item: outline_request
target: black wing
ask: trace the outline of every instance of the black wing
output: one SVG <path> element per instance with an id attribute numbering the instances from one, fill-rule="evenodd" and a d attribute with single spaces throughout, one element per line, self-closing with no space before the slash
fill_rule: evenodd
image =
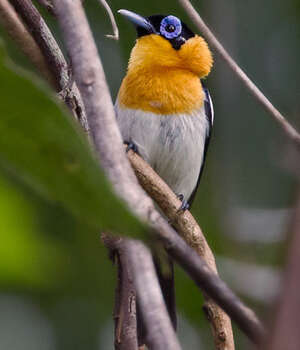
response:
<path id="1" fill-rule="evenodd" d="M 208 121 L 208 127 L 205 141 L 203 158 L 197 183 L 188 201 L 190 207 L 194 199 L 200 182 L 201 177 L 204 167 L 206 156 L 210 139 L 211 135 L 214 118 L 214 111 L 212 101 L 208 90 L 205 86 L 203 82 L 201 81 L 205 97 L 204 98 L 204 102 L 205 114 Z"/>

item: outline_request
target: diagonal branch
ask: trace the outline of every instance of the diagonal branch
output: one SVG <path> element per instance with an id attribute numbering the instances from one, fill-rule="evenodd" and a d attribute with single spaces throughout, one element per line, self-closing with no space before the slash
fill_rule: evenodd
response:
<path id="1" fill-rule="evenodd" d="M 182 212 L 178 212 L 181 202 L 170 188 L 140 156 L 132 151 L 127 153 L 130 162 L 140 183 L 145 190 L 156 202 L 172 224 L 187 243 L 191 247 L 195 250 L 200 257 L 205 261 L 212 271 L 217 272 L 214 256 L 209 246 L 201 229 L 194 218 L 189 211 Z M 211 299 L 205 295 L 206 302 L 204 308 L 212 327 L 216 349 L 234 349 L 234 343 L 230 319 L 222 309 Z"/>
<path id="2" fill-rule="evenodd" d="M 38 70 L 40 71 L 50 84 L 55 86 L 54 78 L 42 53 L 39 47 L 36 43 L 19 18 L 11 4 L 6 0 L 0 0 L 0 24 L 5 28 L 7 32 L 10 36 L 16 43 L 21 50 L 29 59 Z"/>
<path id="3" fill-rule="evenodd" d="M 88 131 L 88 125 L 85 113 L 85 109 L 79 92 L 76 84 L 72 82 L 69 76 L 69 67 L 57 43 L 47 25 L 39 13 L 30 0 L 11 0 L 11 2 L 22 19 L 42 52 L 55 81 L 55 86 L 57 91 L 65 102 L 73 114 L 79 121 L 85 131 Z"/>
<path id="4" fill-rule="evenodd" d="M 277 121 L 288 137 L 297 144 L 300 145 L 300 134 L 273 105 L 270 101 L 237 64 L 225 49 L 221 43 L 217 39 L 194 8 L 189 0 L 178 0 L 182 6 L 186 11 L 194 23 L 197 27 L 203 34 L 212 48 L 214 48 L 220 55 L 232 70 L 237 77 L 241 80 L 244 85 L 251 93 L 254 97 L 264 108 L 273 119 Z"/>
<path id="5" fill-rule="evenodd" d="M 99 162 L 110 180 L 116 193 L 126 202 L 133 213 L 146 222 L 156 231 L 157 238 L 161 240 L 169 253 L 185 270 L 201 288 L 217 302 L 238 324 L 253 341 L 259 342 L 264 332 L 260 323 L 253 312 L 249 310 L 219 278 L 197 254 L 194 250 L 187 245 L 168 224 L 157 211 L 150 199 L 140 187 L 123 150 L 122 140 L 115 118 L 113 106 L 100 59 L 85 15 L 79 0 L 55 0 L 55 9 L 64 37 L 68 52 L 72 60 L 75 80 L 77 83 L 85 105 L 94 145 Z"/>

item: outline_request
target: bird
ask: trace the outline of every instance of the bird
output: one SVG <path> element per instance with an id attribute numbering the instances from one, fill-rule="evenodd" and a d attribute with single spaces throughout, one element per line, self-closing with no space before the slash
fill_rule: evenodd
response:
<path id="1" fill-rule="evenodd" d="M 195 197 L 202 173 L 212 129 L 214 116 L 212 101 L 208 90 L 203 81 L 211 71 L 213 61 L 212 54 L 205 40 L 201 36 L 194 34 L 178 17 L 171 15 L 155 15 L 144 17 L 133 12 L 123 9 L 118 12 L 134 24 L 137 32 L 137 41 L 131 52 L 127 72 L 121 84 L 115 105 L 117 120 L 124 142 L 128 144 L 128 149 L 133 149 L 147 162 L 178 196 L 182 201 L 181 210 L 189 209 Z"/>
<path id="2" fill-rule="evenodd" d="M 211 96 L 203 80 L 207 77 L 212 68 L 213 62 L 212 54 L 204 38 L 194 33 L 177 17 L 173 15 L 153 15 L 146 17 L 125 9 L 117 11 L 135 26 L 137 34 L 137 40 L 131 52 L 126 74 L 122 82 L 116 99 L 115 108 L 116 116 L 123 140 L 127 145 L 127 150 L 132 149 L 144 159 L 170 187 L 182 202 L 180 210 L 186 210 L 190 207 L 195 197 L 202 173 L 211 134 L 214 118 L 214 113 Z M 170 300 L 170 289 L 164 293 Z M 170 312 L 172 300 L 168 308 Z"/>

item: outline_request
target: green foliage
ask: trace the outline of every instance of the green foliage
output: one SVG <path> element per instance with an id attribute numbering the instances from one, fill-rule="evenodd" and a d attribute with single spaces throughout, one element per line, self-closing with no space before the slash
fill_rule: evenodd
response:
<path id="1" fill-rule="evenodd" d="M 142 226 L 129 212 L 121 201 L 117 199 L 98 165 L 97 161 L 91 151 L 86 138 L 75 124 L 69 115 L 50 97 L 45 88 L 36 85 L 20 72 L 17 73 L 6 65 L 3 50 L 0 54 L 0 74 L 5 83 L 0 86 L 0 93 L 2 100 L 0 107 L 0 166 L 13 176 L 21 180 L 46 199 L 60 203 L 88 225 L 92 225 L 98 229 L 107 230 L 133 235 L 141 232 Z M 119 220 L 111 220 L 117 216 Z"/>
<path id="2" fill-rule="evenodd" d="M 6 83 L 0 85 L 1 104 L 0 109 L 0 207 L 1 214 L 0 233 L 0 283 L 8 287 L 14 285 L 24 288 L 36 286 L 44 287 L 62 284 L 62 279 L 70 280 L 66 260 L 71 259 L 77 271 L 82 271 L 82 276 L 94 278 L 94 274 L 88 275 L 85 269 L 92 270 L 98 269 L 100 248 L 92 248 L 100 244 L 99 230 L 111 231 L 121 234 L 140 235 L 145 227 L 129 213 L 126 207 L 114 194 L 96 160 L 84 135 L 65 110 L 57 104 L 46 88 L 39 81 L 32 82 L 32 77 L 13 65 L 6 56 L 3 48 L 0 50 L 0 77 Z M 77 265 L 79 255 L 81 264 Z M 85 259 L 83 252 L 88 255 Z M 87 252 L 84 247 L 89 247 Z"/>
<path id="3" fill-rule="evenodd" d="M 7 179 L 1 175 L 0 180 L 0 210 L 1 214 L 0 229 L 0 284 L 31 286 L 33 285 L 46 286 L 53 281 L 50 276 L 52 268 L 58 268 L 59 261 L 62 257 L 62 253 L 50 238 L 46 239 L 39 235 L 37 224 L 34 219 L 34 209 L 31 204 L 21 191 Z M 55 261 L 55 266 L 51 264 Z"/>

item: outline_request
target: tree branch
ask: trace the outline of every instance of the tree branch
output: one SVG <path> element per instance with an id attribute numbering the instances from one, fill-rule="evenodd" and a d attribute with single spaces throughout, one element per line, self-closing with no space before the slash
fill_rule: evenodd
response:
<path id="1" fill-rule="evenodd" d="M 102 5 L 105 9 L 108 15 L 111 22 L 112 27 L 113 31 L 113 35 L 111 35 L 107 34 L 106 37 L 116 40 L 119 40 L 119 32 L 118 27 L 116 23 L 115 18 L 111 9 L 107 2 L 104 0 L 98 0 Z"/>
<path id="2" fill-rule="evenodd" d="M 153 203 L 139 186 L 123 150 L 122 139 L 115 119 L 113 106 L 101 62 L 98 56 L 96 46 L 93 40 L 88 23 L 79 0 L 55 0 L 55 8 L 69 54 L 72 60 L 74 75 L 85 105 L 98 160 L 113 185 L 115 191 L 128 205 L 132 212 L 144 221 L 149 223 L 170 254 L 187 272 L 204 291 L 215 299 L 219 304 L 238 324 L 253 341 L 258 342 L 264 332 L 254 313 L 250 311 L 203 261 L 192 248 L 184 242 L 155 209 Z"/>
<path id="3" fill-rule="evenodd" d="M 118 238 L 102 233 L 102 240 L 109 250 L 113 261 L 117 261 L 118 274 L 117 289 L 116 287 L 114 316 L 115 324 L 115 350 L 138 350 L 137 328 L 136 305 L 136 291 L 133 282 L 132 271 L 128 259 L 128 250 L 123 238 Z"/>
<path id="4" fill-rule="evenodd" d="M 186 11 L 194 23 L 204 36 L 207 40 L 211 47 L 215 49 L 232 70 L 237 77 L 241 80 L 244 85 L 251 93 L 254 97 L 264 108 L 273 119 L 276 120 L 281 127 L 285 132 L 289 139 L 299 145 L 300 143 L 300 135 L 297 131 L 285 118 L 273 105 L 261 91 L 250 79 L 243 70 L 242 70 L 228 53 L 223 46 L 217 39 L 191 4 L 189 0 L 179 0 L 179 2 Z"/>
<path id="5" fill-rule="evenodd" d="M 55 86 L 55 81 L 53 76 L 38 45 L 36 43 L 19 18 L 11 4 L 6 0 L 0 0 L 0 22 L 10 36 L 16 43 L 21 50 L 29 59 L 33 64 L 43 75 L 52 86 Z"/>
<path id="6" fill-rule="evenodd" d="M 11 2 L 22 19 L 38 45 L 54 77 L 56 90 L 60 93 L 60 97 L 64 100 L 74 116 L 78 119 L 85 131 L 89 130 L 84 107 L 81 97 L 76 84 L 71 81 L 69 77 L 69 68 L 61 51 L 47 25 L 39 13 L 30 0 L 11 0 Z"/>
<path id="7" fill-rule="evenodd" d="M 127 240 L 124 242 L 128 253 L 128 257 L 136 288 L 138 298 L 138 302 L 142 312 L 143 323 L 146 329 L 146 345 L 151 350 L 177 350 L 181 349 L 167 311 L 157 277 L 151 254 L 147 248 L 140 242 L 131 240 Z"/>
<path id="8" fill-rule="evenodd" d="M 140 156 L 132 151 L 128 151 L 127 155 L 138 179 L 143 188 L 158 205 L 162 210 L 172 224 L 187 243 L 191 247 L 195 250 L 200 257 L 202 257 L 209 267 L 217 274 L 217 269 L 214 256 L 209 246 L 201 229 L 194 218 L 189 211 L 178 212 L 178 208 L 180 208 L 181 202 L 170 188 Z M 218 305 L 206 295 L 205 297 L 206 301 L 204 309 L 212 326 L 213 335 L 216 349 L 220 350 L 223 349 L 234 349 L 234 343 L 230 318 L 227 315 Z"/>

